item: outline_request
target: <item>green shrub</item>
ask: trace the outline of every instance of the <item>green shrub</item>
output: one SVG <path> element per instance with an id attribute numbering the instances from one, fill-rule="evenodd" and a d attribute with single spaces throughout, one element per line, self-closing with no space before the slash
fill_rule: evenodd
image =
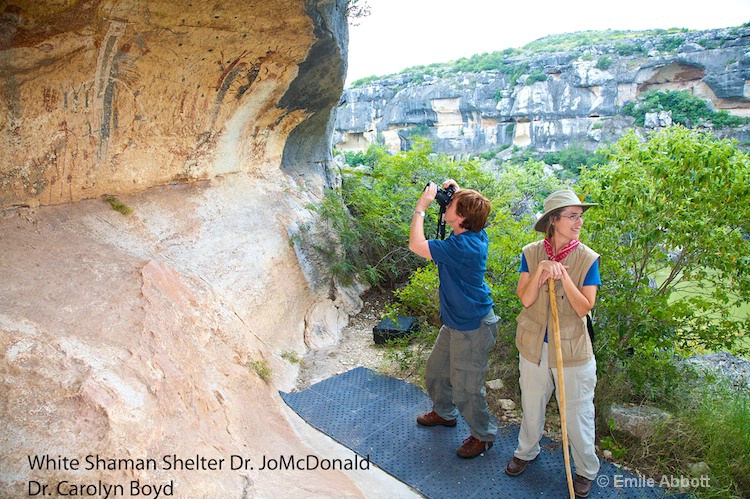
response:
<path id="1" fill-rule="evenodd" d="M 525 85 L 531 85 L 537 82 L 542 82 L 547 80 L 547 76 L 544 72 L 538 71 L 535 72 L 529 75 L 525 82 Z"/>
<path id="2" fill-rule="evenodd" d="M 579 144 L 573 144 L 560 151 L 548 153 L 544 155 L 544 162 L 550 165 L 557 164 L 561 165 L 573 178 L 577 178 L 582 167 L 605 163 L 606 157 L 604 153 L 600 151 L 589 151 Z M 601 127 L 601 123 L 596 124 Z"/>
<path id="3" fill-rule="evenodd" d="M 327 191 L 323 202 L 319 208 L 321 219 L 342 238 L 344 258 L 337 258 L 333 264 L 334 272 L 342 278 L 351 278 L 355 276 L 372 284 L 383 284 L 393 287 L 402 282 L 423 262 L 408 250 L 408 234 L 415 203 L 428 181 L 440 183 L 447 178 L 454 178 L 461 185 L 471 186 L 480 190 L 491 185 L 491 174 L 480 169 L 478 160 L 453 161 L 446 155 L 432 153 L 432 146 L 428 140 L 419 137 L 414 140 L 412 150 L 394 155 L 380 154 L 369 173 L 345 172 L 341 191 L 331 190 Z M 437 227 L 437 209 L 433 203 L 425 222 L 425 228 L 429 235 L 431 225 Z"/>
<path id="4" fill-rule="evenodd" d="M 609 164 L 583 169 L 581 189 L 601 206 L 587 212 L 586 227 L 595 249 L 601 253 L 602 285 L 594 313 L 599 330 L 597 352 L 600 373 L 611 377 L 628 359 L 626 353 L 634 349 L 636 358 L 652 358 L 655 352 L 689 354 L 701 349 L 743 352 L 741 340 L 750 323 L 750 318 L 734 316 L 733 310 L 750 300 L 750 242 L 743 238 L 750 228 L 750 160 L 729 141 L 719 141 L 709 134 L 675 126 L 651 134 L 645 142 L 633 132 L 628 133 L 610 151 Z M 632 393 L 636 397 L 651 398 L 652 394 L 663 393 L 666 387 L 651 387 L 648 393 Z M 647 382 L 659 384 L 658 377 Z"/>
<path id="5" fill-rule="evenodd" d="M 617 53 L 621 56 L 629 56 L 637 54 L 642 54 L 644 51 L 642 43 L 629 43 L 619 42 L 615 44 L 615 49 Z"/>
<path id="6" fill-rule="evenodd" d="M 684 36 L 675 35 L 671 36 L 661 37 L 656 40 L 656 47 L 659 51 L 671 53 L 676 51 L 684 44 L 685 40 Z"/>
<path id="7" fill-rule="evenodd" d="M 105 195 L 105 201 L 110 205 L 112 209 L 126 216 L 132 214 L 133 210 L 129 207 L 121 202 L 115 196 L 109 195 Z"/>
<path id="8" fill-rule="evenodd" d="M 379 144 L 371 144 L 366 151 L 347 151 L 343 153 L 346 164 L 350 166 L 357 166 L 362 165 L 373 166 L 379 157 L 386 154 L 385 148 Z"/>
<path id="9" fill-rule="evenodd" d="M 630 102 L 623 106 L 622 113 L 636 118 L 636 124 L 640 126 L 644 125 L 646 113 L 664 110 L 672 112 L 672 122 L 689 127 L 693 127 L 705 122 L 711 122 L 717 127 L 740 126 L 750 122 L 749 118 L 732 116 L 726 111 L 715 112 L 709 105 L 707 101 L 693 95 L 687 91 L 674 91 L 658 92 L 653 90 L 645 92 L 637 102 Z"/>
<path id="10" fill-rule="evenodd" d="M 598 69 L 603 70 L 607 70 L 612 66 L 613 62 L 610 56 L 606 55 L 604 55 L 599 58 L 595 67 Z"/>
<path id="11" fill-rule="evenodd" d="M 650 469 L 644 470 L 658 477 L 663 475 L 695 477 L 695 473 L 689 468 L 697 463 L 703 463 L 707 465 L 697 478 L 706 477 L 700 487 L 689 490 L 698 497 L 747 497 L 750 493 L 750 460 L 743 458 L 750 455 L 750 395 L 746 390 L 733 388 L 723 384 L 710 383 L 699 386 L 690 386 L 686 383 L 679 383 L 680 395 L 673 399 L 674 405 L 669 409 L 672 415 L 656 432 L 652 437 L 643 442 L 635 442 L 630 446 L 629 453 L 636 462 L 650 463 Z"/>
<path id="12" fill-rule="evenodd" d="M 266 359 L 262 359 L 258 360 L 254 360 L 248 361 L 247 366 L 253 369 L 253 370 L 263 381 L 268 382 L 271 380 L 272 374 L 271 368 Z"/>

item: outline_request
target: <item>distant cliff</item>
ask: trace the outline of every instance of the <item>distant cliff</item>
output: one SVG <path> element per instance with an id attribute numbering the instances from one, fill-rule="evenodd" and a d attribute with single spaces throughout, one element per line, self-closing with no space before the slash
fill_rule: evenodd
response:
<path id="1" fill-rule="evenodd" d="M 529 146 L 540 151 L 558 151 L 574 144 L 590 149 L 617 139 L 624 130 L 635 126 L 634 118 L 620 114 L 624 105 L 637 100 L 646 91 L 688 90 L 692 95 L 710 101 L 716 110 L 725 110 L 733 116 L 750 117 L 750 26 L 702 31 L 648 32 L 587 32 L 552 36 L 533 42 L 522 49 L 513 49 L 460 60 L 455 63 L 416 68 L 345 89 L 338 106 L 335 124 L 334 145 L 340 151 L 364 150 L 376 140 L 385 143 L 390 151 L 406 150 L 415 134 L 431 138 L 436 151 L 450 154 L 475 153 L 511 146 Z M 721 130 L 720 134 L 746 142 L 750 139 L 748 126 Z M 649 126 L 660 126 L 657 118 Z"/>

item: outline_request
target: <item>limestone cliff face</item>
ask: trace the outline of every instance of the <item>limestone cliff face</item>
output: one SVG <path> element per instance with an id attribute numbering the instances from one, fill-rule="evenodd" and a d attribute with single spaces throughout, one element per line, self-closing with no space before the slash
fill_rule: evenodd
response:
<path id="1" fill-rule="evenodd" d="M 586 47 L 573 51 L 512 57 L 506 60 L 508 66 L 525 67 L 527 72 L 516 79 L 497 69 L 476 73 L 452 73 L 436 76 L 419 72 L 386 77 L 365 86 L 345 90 L 338 107 L 334 144 L 340 151 L 365 149 L 376 140 L 382 140 L 392 152 L 407 149 L 412 134 L 417 133 L 432 139 L 436 151 L 452 154 L 484 151 L 508 145 L 529 146 L 542 151 L 558 151 L 576 142 L 590 149 L 619 138 L 625 128 L 633 127 L 633 119 L 619 115 L 622 106 L 647 90 L 686 90 L 712 102 L 715 107 L 739 116 L 750 116 L 750 28 L 734 28 L 630 40 L 623 42 Z M 750 137 L 750 132 L 747 128 L 735 132 L 742 143 Z M 676 51 L 659 51 L 658 46 L 677 45 Z"/>
<path id="2" fill-rule="evenodd" d="M 346 68 L 345 49 L 348 37 L 344 15 L 345 0 L 199 1 L 134 0 L 118 1 L 94 0 L 20 1 L 4 2 L 0 28 L 0 139 L 4 153 L 0 161 L 0 207 L 63 203 L 110 194 L 141 192 L 148 187 L 236 172 L 263 175 L 277 171 L 283 156 L 290 167 L 325 164 L 328 139 L 325 126 L 342 88 Z M 309 147 L 299 153 L 300 134 Z"/>
<path id="3" fill-rule="evenodd" d="M 330 134 L 329 117 L 344 84 L 347 36 L 344 0 L 183 1 L 135 0 L 49 0 L 0 2 L 0 126 L 3 153 L 0 157 L 0 422 L 0 497 L 20 497 L 49 487 L 43 495 L 106 495 L 106 486 L 120 486 L 129 497 L 133 483 L 161 488 L 161 497 L 268 497 L 280 492 L 293 497 L 361 496 L 351 474 L 338 471 L 260 470 L 264 458 L 353 458 L 321 451 L 295 431 L 296 420 L 279 398 L 278 389 L 292 390 L 300 359 L 310 347 L 332 345 L 349 316 L 362 306 L 357 294 L 334 283 L 309 238 L 326 237 L 309 206 L 318 202 L 327 180 Z M 134 212 L 124 217 L 101 199 L 102 193 L 114 194 Z M 55 462 L 38 470 L 28 456 L 48 456 Z M 58 464 L 78 460 L 78 469 Z"/>

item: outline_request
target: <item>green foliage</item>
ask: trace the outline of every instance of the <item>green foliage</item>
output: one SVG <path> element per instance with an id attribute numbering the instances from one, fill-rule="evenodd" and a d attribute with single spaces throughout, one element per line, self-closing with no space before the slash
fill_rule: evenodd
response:
<path id="1" fill-rule="evenodd" d="M 636 118 L 636 124 L 640 126 L 644 125 L 646 113 L 657 112 L 663 110 L 672 111 L 672 121 L 690 128 L 705 122 L 711 122 L 717 128 L 739 126 L 750 122 L 748 118 L 732 116 L 726 111 L 716 112 L 709 106 L 708 102 L 693 95 L 687 91 L 674 91 L 658 92 L 653 90 L 645 92 L 637 102 L 630 102 L 623 106 L 622 113 Z"/>
<path id="2" fill-rule="evenodd" d="M 447 178 L 455 178 L 459 184 L 473 187 L 480 191 L 491 184 L 491 175 L 481 170 L 477 160 L 454 161 L 444 155 L 433 154 L 430 142 L 422 138 L 416 138 L 412 150 L 395 155 L 379 154 L 375 163 L 369 173 L 345 172 L 342 191 L 328 191 L 320 208 L 321 219 L 329 225 L 341 238 L 344 250 L 344 258 L 340 258 L 334 265 L 334 271 L 341 277 L 357 277 L 373 284 L 385 284 L 392 286 L 403 281 L 423 262 L 408 250 L 408 240 L 409 228 L 415 203 L 428 181 L 440 182 Z M 434 204 L 425 222 L 425 228 L 437 225 L 437 209 Z"/>
<path id="3" fill-rule="evenodd" d="M 547 80 L 547 76 L 544 72 L 540 71 L 536 71 L 531 73 L 523 84 L 527 85 L 531 85 L 537 82 L 542 82 Z"/>
<path id="4" fill-rule="evenodd" d="M 671 36 L 662 37 L 658 38 L 656 42 L 656 47 L 659 51 L 664 52 L 675 52 L 684 44 L 685 40 L 684 36 L 675 35 Z"/>
<path id="5" fill-rule="evenodd" d="M 735 388 L 722 383 L 705 383 L 700 386 L 690 386 L 684 382 L 679 384 L 680 397 L 674 397 L 674 405 L 669 409 L 672 415 L 646 442 L 635 442 L 628 451 L 636 459 L 651 463 L 659 470 L 645 470 L 677 476 L 696 476 L 689 467 L 697 463 L 705 463 L 708 467 L 700 475 L 707 476 L 705 486 L 693 491 L 701 497 L 747 497 L 750 493 L 750 460 L 737 457 L 750 455 L 750 393 L 745 389 Z M 689 372 L 684 378 L 689 379 L 696 375 Z"/>
<path id="6" fill-rule="evenodd" d="M 267 360 L 265 359 L 248 361 L 246 366 L 252 368 L 253 370 L 263 381 L 268 382 L 271 380 L 272 372 Z"/>
<path id="7" fill-rule="evenodd" d="M 479 72 L 493 70 L 498 70 L 507 74 L 522 74 L 528 70 L 528 66 L 517 62 L 511 57 L 517 55 L 517 51 L 513 49 L 508 49 L 503 51 L 496 51 L 491 53 L 475 54 L 468 58 L 461 58 L 453 62 L 450 66 L 452 71 Z"/>
<path id="8" fill-rule="evenodd" d="M 297 353 L 293 351 L 286 351 L 281 354 L 282 358 L 290 362 L 290 363 L 297 364 L 301 363 L 301 360 Z"/>
<path id="9" fill-rule="evenodd" d="M 600 443 L 603 450 L 609 450 L 612 454 L 613 459 L 620 460 L 626 456 L 627 450 L 623 444 L 618 441 L 614 434 L 615 432 L 615 428 L 614 421 L 610 419 L 607 421 L 610 434 L 601 437 Z"/>
<path id="10" fill-rule="evenodd" d="M 506 205 L 511 213 L 515 215 L 522 211 L 518 204 L 527 204 L 530 200 L 533 207 L 536 211 L 543 211 L 543 199 L 556 190 L 567 187 L 568 183 L 546 172 L 544 162 L 528 158 L 523 164 L 513 162 L 506 164 L 499 173 L 497 190 L 503 193 Z"/>
<path id="11" fill-rule="evenodd" d="M 351 88 L 358 88 L 370 85 L 371 84 L 382 79 L 382 76 L 374 75 L 369 76 L 361 78 L 351 83 Z"/>
<path id="12" fill-rule="evenodd" d="M 642 43 L 638 43 L 632 42 L 628 43 L 622 42 L 616 42 L 615 45 L 615 49 L 617 53 L 621 56 L 629 56 L 638 54 L 642 54 L 645 52 Z"/>
<path id="13" fill-rule="evenodd" d="M 112 209 L 126 216 L 132 214 L 133 210 L 129 207 L 121 202 L 114 196 L 110 195 L 106 195 L 105 198 L 106 202 L 110 205 Z"/>
<path id="14" fill-rule="evenodd" d="M 621 30 L 585 31 L 551 35 L 534 41 L 523 47 L 523 51 L 528 51 L 534 53 L 568 51 L 596 45 L 609 44 L 629 39 L 640 38 L 649 38 L 682 31 L 678 29 L 671 29 L 667 31 L 663 30 L 627 31 Z"/>
<path id="15" fill-rule="evenodd" d="M 394 291 L 394 295 L 401 307 L 400 312 L 403 315 L 412 315 L 423 316 L 431 323 L 436 325 L 439 324 L 439 316 L 440 312 L 438 292 L 439 283 L 437 269 L 436 265 L 428 265 L 419 268 L 410 276 L 408 285 Z"/>
<path id="16" fill-rule="evenodd" d="M 595 313 L 600 333 L 597 355 L 602 361 L 599 369 L 611 376 L 623 362 L 631 362 L 625 355 L 629 348 L 635 348 L 636 357 L 653 358 L 654 352 L 693 353 L 696 349 L 741 351 L 739 342 L 750 324 L 750 318 L 733 316 L 733 310 L 750 299 L 750 243 L 742 236 L 748 233 L 750 216 L 750 160 L 728 141 L 718 141 L 711 135 L 674 126 L 652 134 L 646 142 L 631 131 L 612 148 L 609 165 L 583 170 L 582 190 L 601 206 L 587 212 L 586 232 L 591 235 L 593 247 L 601 251 L 602 287 Z M 651 391 L 663 394 L 663 387 Z M 658 378 L 647 382 L 658 384 Z"/>
<path id="17" fill-rule="evenodd" d="M 601 151 L 592 152 L 587 150 L 582 146 L 578 144 L 574 144 L 560 151 L 548 153 L 544 155 L 544 162 L 550 165 L 557 164 L 561 165 L 565 171 L 569 173 L 572 178 L 577 178 L 580 173 L 580 169 L 585 166 L 591 166 L 597 164 L 603 164 L 606 160 L 606 155 Z"/>
<path id="18" fill-rule="evenodd" d="M 427 358 L 434 344 L 438 334 L 439 328 L 435 326 L 423 324 L 411 335 L 406 337 L 389 339 L 385 345 L 386 350 L 385 357 L 389 360 L 397 365 L 398 370 L 402 373 L 402 377 L 407 377 L 413 380 L 414 383 L 424 388 L 424 375 Z"/>
<path id="19" fill-rule="evenodd" d="M 370 15 L 371 13 L 371 9 L 366 0 L 347 0 L 345 14 L 350 24 L 357 25 L 357 20 L 361 19 Z"/>
<path id="20" fill-rule="evenodd" d="M 402 133 L 404 136 L 412 140 L 417 137 L 428 137 L 430 134 L 430 129 L 428 125 L 423 123 L 405 130 Z"/>
<path id="21" fill-rule="evenodd" d="M 598 69 L 602 70 L 606 70 L 610 68 L 612 66 L 613 62 L 610 56 L 606 55 L 604 55 L 599 58 L 595 67 Z"/>
<path id="22" fill-rule="evenodd" d="M 360 165 L 373 166 L 379 157 L 387 154 L 385 149 L 382 145 L 376 144 L 371 144 L 366 151 L 347 151 L 343 153 L 346 164 L 350 166 L 358 166 Z"/>
<path id="23" fill-rule="evenodd" d="M 511 146 L 506 144 L 481 153 L 479 155 L 480 158 L 486 160 L 490 160 L 496 157 L 501 152 Z"/>

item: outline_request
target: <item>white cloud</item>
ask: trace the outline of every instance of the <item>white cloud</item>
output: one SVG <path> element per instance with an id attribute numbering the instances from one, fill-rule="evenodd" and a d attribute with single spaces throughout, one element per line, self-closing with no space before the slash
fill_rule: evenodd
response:
<path id="1" fill-rule="evenodd" d="M 372 10 L 370 16 L 358 20 L 359 25 L 350 27 L 348 83 L 367 76 L 396 73 L 408 67 L 448 61 L 477 54 L 521 46 L 544 36 L 575 31 L 617 29 L 627 30 L 680 28 L 705 29 L 737 26 L 750 21 L 750 0 L 714 0 L 709 3 L 698 4 L 677 0 L 632 0 L 618 4 L 591 0 L 538 0 L 534 1 L 464 0 L 366 0 Z"/>

